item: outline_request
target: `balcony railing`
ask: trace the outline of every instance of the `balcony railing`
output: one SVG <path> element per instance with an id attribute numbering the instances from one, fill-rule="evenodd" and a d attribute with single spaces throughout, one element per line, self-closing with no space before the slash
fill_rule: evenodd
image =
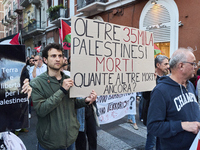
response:
<path id="1" fill-rule="evenodd" d="M 13 7 L 13 11 L 19 14 L 22 14 L 23 7 L 18 4 L 19 3 L 14 3 Z"/>
<path id="2" fill-rule="evenodd" d="M 8 17 L 12 19 L 16 19 L 17 16 L 16 13 L 10 10 L 8 13 Z"/>
<path id="3" fill-rule="evenodd" d="M 29 3 L 31 3 L 35 5 L 39 5 L 40 4 L 40 0 L 29 0 Z"/>
<path id="4" fill-rule="evenodd" d="M 24 7 L 28 7 L 26 6 L 30 5 L 29 0 L 20 0 L 20 5 Z"/>
<path id="5" fill-rule="evenodd" d="M 81 0 L 77 1 L 78 8 L 76 9 L 80 9 L 86 6 L 96 2 L 106 3 L 108 1 L 106 0 Z"/>
<path id="6" fill-rule="evenodd" d="M 2 19 L 2 24 L 6 26 L 10 25 L 9 24 L 8 22 L 4 21 L 4 19 Z"/>
<path id="7" fill-rule="evenodd" d="M 59 10 L 50 12 L 49 15 L 50 20 L 51 22 L 59 18 L 68 18 L 69 16 L 68 15 L 68 11 L 67 10 L 63 8 L 59 8 Z"/>
<path id="8" fill-rule="evenodd" d="M 37 33 L 38 30 L 42 30 L 45 29 L 41 26 L 41 22 L 39 21 L 35 21 L 31 23 L 30 23 L 25 27 L 22 29 L 22 36 L 26 36 L 25 35 Z"/>
<path id="9" fill-rule="evenodd" d="M 10 10 L 8 13 L 8 17 L 6 14 L 5 18 L 5 22 L 6 21 L 9 23 L 13 22 L 12 21 L 12 19 L 10 17 Z"/>

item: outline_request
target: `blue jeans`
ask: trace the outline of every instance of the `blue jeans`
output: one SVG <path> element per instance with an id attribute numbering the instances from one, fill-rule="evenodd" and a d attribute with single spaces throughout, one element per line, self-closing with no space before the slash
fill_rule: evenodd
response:
<path id="1" fill-rule="evenodd" d="M 75 150 L 75 142 L 67 148 L 65 149 L 55 149 L 58 150 Z M 39 143 L 38 141 L 38 149 L 36 150 L 49 150 L 44 148 L 39 144 Z"/>
<path id="2" fill-rule="evenodd" d="M 128 120 L 132 120 L 133 123 L 136 123 L 135 116 L 136 115 L 130 115 L 129 113 L 128 118 Z"/>

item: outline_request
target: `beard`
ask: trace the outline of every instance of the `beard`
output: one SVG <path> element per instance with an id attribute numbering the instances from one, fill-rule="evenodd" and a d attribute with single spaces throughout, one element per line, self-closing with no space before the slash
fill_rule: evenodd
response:
<path id="1" fill-rule="evenodd" d="M 62 68 L 62 65 L 59 66 L 61 67 L 48 66 L 51 70 L 58 71 Z"/>

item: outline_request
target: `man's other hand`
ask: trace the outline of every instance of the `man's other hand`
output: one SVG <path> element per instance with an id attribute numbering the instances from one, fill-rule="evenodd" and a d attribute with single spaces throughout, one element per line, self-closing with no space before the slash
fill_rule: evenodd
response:
<path id="1" fill-rule="evenodd" d="M 97 95 L 95 91 L 93 89 L 92 92 L 90 94 L 85 100 L 86 103 L 89 102 L 89 105 L 93 103 L 97 98 Z"/>

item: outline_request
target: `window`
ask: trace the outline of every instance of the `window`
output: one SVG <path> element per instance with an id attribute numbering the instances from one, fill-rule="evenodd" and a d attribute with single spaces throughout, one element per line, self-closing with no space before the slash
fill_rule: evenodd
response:
<path id="1" fill-rule="evenodd" d="M 12 35 L 12 30 L 10 30 L 9 33 L 9 35 Z"/>
<path id="2" fill-rule="evenodd" d="M 14 27 L 13 34 L 18 33 L 16 31 L 16 27 Z"/>
<path id="3" fill-rule="evenodd" d="M 63 5 L 63 0 L 58 0 L 58 5 L 62 5 L 61 4 Z"/>
<path id="4" fill-rule="evenodd" d="M 52 0 L 48 0 L 48 7 L 49 9 L 52 5 Z"/>

